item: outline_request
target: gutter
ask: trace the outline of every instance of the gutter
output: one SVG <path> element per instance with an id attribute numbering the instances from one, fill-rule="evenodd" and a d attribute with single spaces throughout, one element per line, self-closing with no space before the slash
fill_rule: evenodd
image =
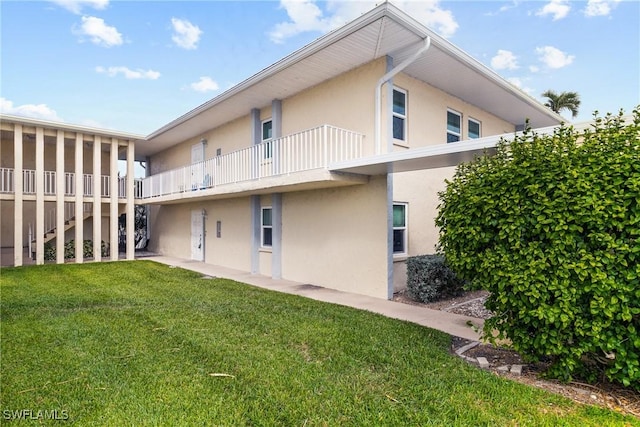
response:
<path id="1" fill-rule="evenodd" d="M 381 105 L 380 107 L 381 91 L 382 85 L 386 83 L 412 63 L 422 54 L 429 49 L 431 43 L 431 39 L 428 35 L 423 41 L 424 43 L 415 53 L 388 72 L 381 77 L 376 84 L 374 101 L 375 103 L 375 150 L 376 154 L 381 154 L 381 143 L 380 139 L 381 129 Z"/>

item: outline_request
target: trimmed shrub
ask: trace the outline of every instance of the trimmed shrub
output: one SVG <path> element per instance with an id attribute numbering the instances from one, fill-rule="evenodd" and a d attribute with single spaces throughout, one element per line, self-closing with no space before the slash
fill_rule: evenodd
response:
<path id="1" fill-rule="evenodd" d="M 407 294 L 412 299 L 421 302 L 430 302 L 446 298 L 460 295 L 463 291 L 464 282 L 458 278 L 455 274 L 446 264 L 444 257 L 440 255 L 425 255 L 412 257 L 407 259 Z"/>
<path id="2" fill-rule="evenodd" d="M 490 291 L 485 307 L 497 314 L 485 322 L 484 335 L 491 339 L 493 330 L 500 332 L 498 338 L 508 337 L 517 351 L 530 361 L 551 361 L 548 375 L 568 381 L 577 375 L 590 381 L 602 376 L 640 391 L 640 105 L 629 122 L 624 122 L 622 111 L 618 116 L 595 117 L 594 127 L 579 133 L 571 127 L 561 126 L 553 135 L 540 136 L 528 129 L 511 143 L 501 142 L 494 156 L 483 156 L 470 163 L 459 166 L 453 179 L 439 196 L 441 202 L 436 223 L 440 228 L 440 248 L 446 255 L 449 265 L 475 288 Z"/>
<path id="3" fill-rule="evenodd" d="M 45 243 L 44 255 L 44 259 L 50 261 L 56 261 L 56 247 L 50 242 Z M 70 240 L 64 244 L 64 259 L 71 259 L 75 258 L 75 240 Z M 84 240 L 83 245 L 83 258 L 93 258 L 93 244 L 92 240 Z M 105 257 L 110 255 L 109 244 L 103 240 L 101 243 L 101 256 Z"/>

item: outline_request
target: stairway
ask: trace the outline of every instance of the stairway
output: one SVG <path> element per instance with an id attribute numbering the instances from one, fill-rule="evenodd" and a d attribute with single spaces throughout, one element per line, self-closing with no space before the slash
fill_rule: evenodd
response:
<path id="1" fill-rule="evenodd" d="M 57 223 L 56 217 L 57 213 L 57 209 L 52 209 L 45 215 L 45 225 L 44 242 L 45 244 L 54 239 L 58 236 Z M 75 209 L 75 203 L 65 203 L 64 214 L 65 215 L 64 228 L 62 236 L 69 230 L 76 226 Z M 91 217 L 93 215 L 90 203 L 83 203 L 83 215 L 80 224 L 84 224 L 84 221 Z M 35 259 L 36 238 L 32 238 L 30 242 L 30 251 L 33 259 Z"/>
<path id="2" fill-rule="evenodd" d="M 44 244 L 56 238 L 57 236 L 57 231 L 55 227 L 44 234 Z M 64 227 L 64 232 L 65 232 L 73 228 L 76 224 L 75 217 L 70 218 L 72 219 L 65 220 Z M 82 219 L 81 223 L 83 224 L 85 220 L 91 217 L 93 214 L 85 212 Z M 32 243 L 35 244 L 35 240 L 33 240 Z"/>

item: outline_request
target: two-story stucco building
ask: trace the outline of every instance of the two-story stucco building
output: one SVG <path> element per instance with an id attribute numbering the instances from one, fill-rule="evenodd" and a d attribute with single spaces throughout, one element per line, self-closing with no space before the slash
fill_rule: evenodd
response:
<path id="1" fill-rule="evenodd" d="M 512 134 L 528 121 L 534 128 L 558 125 L 562 118 L 394 6 L 386 2 L 348 24 L 324 36 L 147 136 L 104 134 L 81 129 L 69 130 L 92 135 L 93 155 L 79 156 L 67 167 L 60 158 L 56 164 L 58 189 L 64 186 L 60 173 L 72 172 L 78 189 L 81 175 L 101 170 L 113 189 L 118 183 L 111 161 L 117 157 L 129 159 L 130 178 L 133 159 L 145 159 L 148 176 L 138 184 L 126 177 L 122 200 L 113 191 L 98 201 L 98 174 L 93 175 L 92 239 L 113 237 L 111 226 L 121 204 L 131 213 L 133 202 L 149 206 L 149 249 L 155 252 L 280 278 L 389 299 L 405 283 L 404 262 L 407 256 L 434 252 L 438 237 L 434 222 L 438 202 L 437 195 L 454 172 L 455 165 L 494 146 L 500 134 Z M 19 199 L 27 197 L 24 190 L 18 191 L 19 156 L 5 165 L 5 145 L 18 148 L 18 119 L 3 120 L 2 168 L 13 168 L 14 191 L 3 191 L 3 205 L 10 198 L 12 205 L 3 206 L 3 247 L 5 230 L 13 227 L 18 236 Z M 75 191 L 74 195 L 39 196 L 47 204 L 47 197 L 56 197 L 58 213 L 66 200 L 75 202 L 75 216 L 83 212 L 78 205 L 87 201 Z M 46 162 L 37 162 L 39 150 L 48 143 L 39 143 L 36 123 L 36 176 L 47 177 Z M 36 229 L 43 231 L 43 207 L 38 208 L 36 184 Z M 5 226 L 5 215 L 13 208 L 14 224 Z M 15 248 L 26 240 L 14 237 Z M 132 258 L 133 248 L 127 247 L 127 256 Z M 90 157 L 93 164 L 80 167 Z M 75 152 L 81 151 L 76 141 Z"/>

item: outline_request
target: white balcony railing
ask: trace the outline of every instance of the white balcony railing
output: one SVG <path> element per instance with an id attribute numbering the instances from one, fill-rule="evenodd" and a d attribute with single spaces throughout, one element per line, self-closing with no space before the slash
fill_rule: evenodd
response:
<path id="1" fill-rule="evenodd" d="M 316 169 L 327 168 L 330 163 L 358 158 L 362 156 L 363 135 L 358 133 L 326 125 L 279 138 L 224 155 L 219 156 L 184 167 L 171 170 L 142 179 L 142 198 L 147 198 L 212 188 L 223 185 L 256 180 Z"/>
<path id="2" fill-rule="evenodd" d="M 0 168 L 0 193 L 15 193 L 15 171 L 11 168 Z M 25 169 L 23 172 L 23 194 L 32 195 L 36 194 L 36 171 Z M 57 195 L 57 183 L 55 171 L 44 171 L 44 196 Z M 76 192 L 75 178 L 75 174 L 66 172 L 64 183 L 65 186 L 64 191 L 64 196 L 75 196 Z M 83 197 L 93 197 L 93 175 L 89 174 L 83 174 Z M 111 191 L 110 177 L 107 175 L 101 175 L 101 197 L 106 198 L 110 197 Z M 117 186 L 119 198 L 126 198 L 126 177 L 119 177 Z M 134 180 L 135 188 L 135 198 L 141 198 L 142 192 L 142 183 L 140 179 Z"/>

